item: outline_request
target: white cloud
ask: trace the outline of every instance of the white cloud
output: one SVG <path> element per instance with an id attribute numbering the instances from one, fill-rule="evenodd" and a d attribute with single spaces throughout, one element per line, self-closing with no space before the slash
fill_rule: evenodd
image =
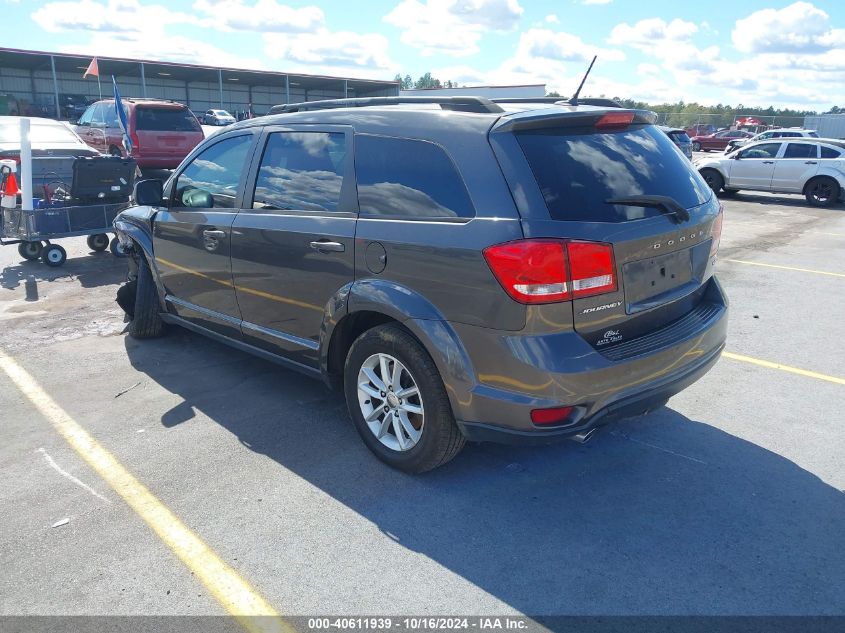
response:
<path id="1" fill-rule="evenodd" d="M 603 5 L 611 3 L 614 0 L 582 0 L 580 4 L 589 5 Z"/>
<path id="2" fill-rule="evenodd" d="M 677 18 L 667 22 L 659 17 L 637 21 L 633 26 L 626 23 L 620 23 L 612 29 L 608 42 L 614 45 L 627 45 L 649 53 L 656 48 L 665 47 L 670 44 L 689 40 L 698 30 L 698 26 L 694 23 L 685 21 Z M 667 49 L 667 53 L 673 53 Z"/>
<path id="3" fill-rule="evenodd" d="M 553 14 L 550 14 L 545 17 L 544 21 L 549 24 L 559 24 L 560 21 L 557 15 Z"/>
<path id="4" fill-rule="evenodd" d="M 193 5 L 195 14 L 208 17 L 207 26 L 221 30 L 239 30 L 263 32 L 313 32 L 324 25 L 325 17 L 323 10 L 316 6 L 308 6 L 296 9 L 280 3 L 276 0 L 257 0 L 253 3 L 245 3 L 245 0 L 196 0 Z"/>
<path id="5" fill-rule="evenodd" d="M 151 4 L 143 5 L 137 0 L 79 0 L 51 2 L 34 11 L 31 18 L 47 32 L 55 33 L 65 31 L 89 31 L 107 33 L 125 33 L 149 30 L 160 31 L 167 25 L 172 24 L 196 22 L 196 18 L 190 15 L 174 11 L 162 5 Z"/>
<path id="6" fill-rule="evenodd" d="M 524 10 L 517 0 L 403 0 L 391 12 L 384 16 L 384 21 L 403 30 L 400 38 L 403 44 L 419 49 L 423 57 L 438 53 L 454 56 L 465 56 L 479 52 L 478 42 L 485 31 L 505 32 L 515 29 Z"/>
<path id="7" fill-rule="evenodd" d="M 829 14 L 807 2 L 796 2 L 782 9 L 764 9 L 753 13 L 744 19 L 738 20 L 732 34 L 732 39 L 737 50 L 747 53 L 819 53 L 837 47 L 845 46 L 845 30 L 831 28 Z"/>
<path id="8" fill-rule="evenodd" d="M 331 32 L 326 29 L 321 29 L 313 33 L 296 34 L 264 33 L 265 53 L 269 58 L 285 60 L 287 68 L 307 73 L 336 75 L 347 74 L 357 77 L 388 78 L 399 69 L 391 60 L 388 53 L 389 43 L 386 37 L 379 34 L 361 34 L 347 31 Z"/>
<path id="9" fill-rule="evenodd" d="M 516 57 L 526 61 L 533 59 L 542 59 L 561 62 L 580 61 L 590 61 L 594 55 L 598 55 L 604 61 L 623 61 L 626 57 L 621 51 L 610 49 L 603 49 L 587 44 L 577 36 L 565 32 L 533 28 L 521 34 L 517 48 Z"/>

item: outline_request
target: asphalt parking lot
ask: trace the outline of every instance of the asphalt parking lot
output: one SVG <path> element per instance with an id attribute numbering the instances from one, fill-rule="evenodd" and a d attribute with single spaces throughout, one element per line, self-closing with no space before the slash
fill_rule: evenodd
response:
<path id="1" fill-rule="evenodd" d="M 451 464 L 421 477 L 402 475 L 375 461 L 354 432 L 341 399 L 317 382 L 179 329 L 158 340 L 141 342 L 128 338 L 114 296 L 126 264 L 107 254 L 90 254 L 83 239 L 65 240 L 69 261 L 59 270 L 21 260 L 14 247 L 0 248 L 0 345 L 7 367 L 20 367 L 32 380 L 29 393 L 0 370 L 0 508 L 0 614 L 223 614 L 231 610 L 203 570 L 209 556 L 226 564 L 244 584 L 281 615 L 529 614 L 630 615 L 845 615 L 845 430 L 845 336 L 845 205 L 815 210 L 799 196 L 741 194 L 724 199 L 726 213 L 718 273 L 731 301 L 728 353 L 706 377 L 648 416 L 604 428 L 585 446 L 570 442 L 539 449 L 470 444 Z M 162 505 L 208 549 L 177 557 L 171 538 L 150 528 L 143 516 Z M 67 438 L 79 427 L 117 460 L 110 480 L 76 451 Z M 119 484 L 125 471 L 151 495 L 126 503 L 134 488 Z"/>

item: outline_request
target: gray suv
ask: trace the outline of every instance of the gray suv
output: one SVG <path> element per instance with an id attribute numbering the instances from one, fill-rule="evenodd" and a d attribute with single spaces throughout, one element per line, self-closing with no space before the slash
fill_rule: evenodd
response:
<path id="1" fill-rule="evenodd" d="M 652 410 L 705 374 L 717 362 L 726 337 L 726 298 L 713 273 L 723 216 L 717 197 L 646 111 L 563 103 L 496 103 L 481 98 L 387 98 L 310 102 L 275 108 L 278 113 L 236 124 L 200 143 L 166 182 L 143 180 L 136 185 L 135 206 L 118 215 L 114 227 L 131 256 L 129 280 L 118 292 L 118 301 L 130 316 L 129 333 L 137 339 L 161 335 L 165 324 L 176 324 L 343 388 L 351 417 L 366 446 L 389 465 L 415 474 L 447 463 L 467 441 L 547 442 L 561 438 L 587 439 L 597 426 Z"/>

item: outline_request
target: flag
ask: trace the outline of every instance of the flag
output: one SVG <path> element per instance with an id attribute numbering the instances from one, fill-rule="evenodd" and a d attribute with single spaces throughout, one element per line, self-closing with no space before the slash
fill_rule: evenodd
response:
<path id="1" fill-rule="evenodd" d="M 121 99 L 116 81 L 112 74 L 113 89 L 116 113 L 120 127 L 123 133 L 123 144 L 128 154 L 131 154 L 132 150 L 132 142 L 128 132 L 128 118 L 123 104 Z"/>
<path id="2" fill-rule="evenodd" d="M 87 78 L 89 75 L 99 77 L 98 63 L 96 58 L 93 58 L 82 78 Z"/>

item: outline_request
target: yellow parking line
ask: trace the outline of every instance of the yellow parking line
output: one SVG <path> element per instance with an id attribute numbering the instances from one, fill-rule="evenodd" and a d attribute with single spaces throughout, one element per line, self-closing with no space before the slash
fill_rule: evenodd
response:
<path id="1" fill-rule="evenodd" d="M 772 369 L 777 369 L 788 372 L 837 384 L 845 385 L 845 379 L 785 365 L 725 351 L 722 356 L 730 359 L 745 362 Z"/>
<path id="2" fill-rule="evenodd" d="M 207 588 L 228 613 L 234 616 L 246 630 L 256 633 L 282 632 L 289 633 L 293 630 L 268 603 L 232 568 L 222 560 L 196 535 L 46 393 L 30 374 L 19 365 L 16 360 L 0 351 L 0 367 L 23 394 L 82 458 L 150 527 Z"/>
<path id="3" fill-rule="evenodd" d="M 795 271 L 840 277 L 845 277 L 845 273 L 841 273 L 794 267 L 756 262 L 742 260 L 726 259 L 722 261 L 744 264 Z"/>

